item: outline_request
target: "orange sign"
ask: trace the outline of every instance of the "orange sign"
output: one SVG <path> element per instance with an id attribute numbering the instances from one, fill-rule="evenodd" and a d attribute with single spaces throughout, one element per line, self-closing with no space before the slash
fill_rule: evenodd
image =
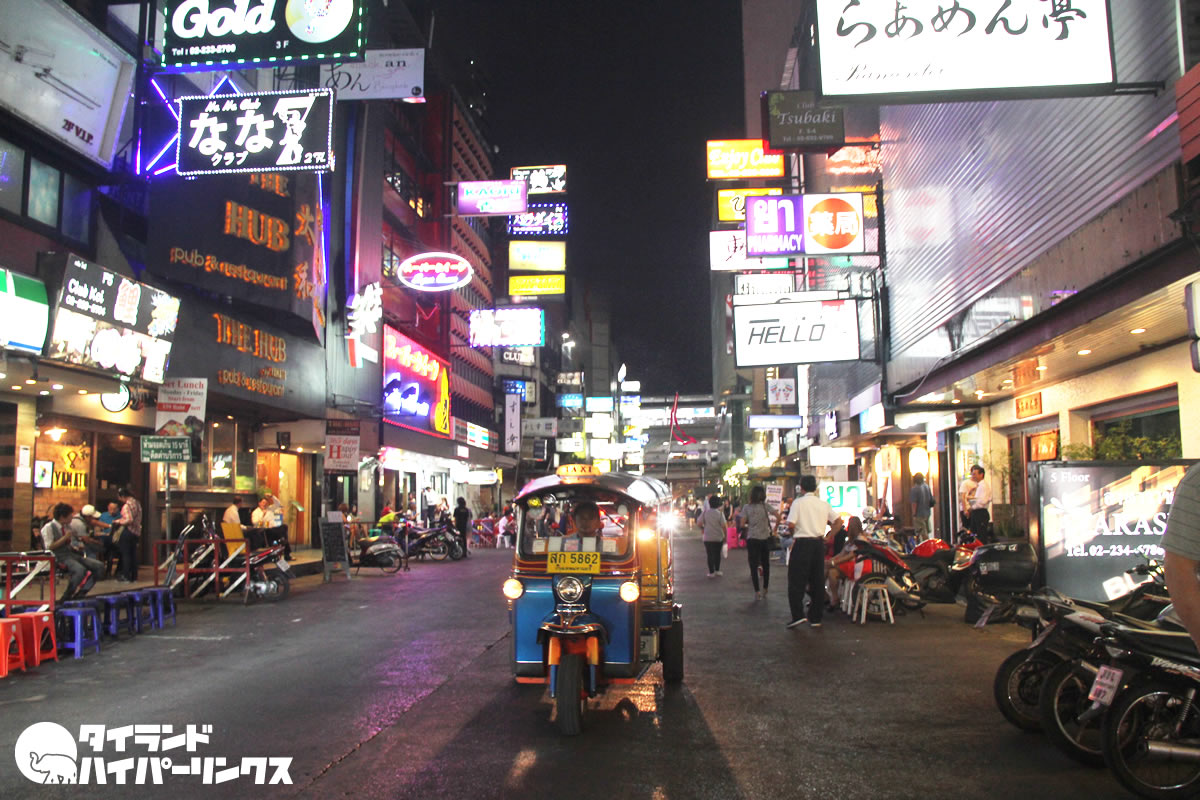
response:
<path id="1" fill-rule="evenodd" d="M 1030 461 L 1044 461 L 1055 460 L 1058 456 L 1058 430 L 1052 430 L 1030 436 Z"/>
<path id="2" fill-rule="evenodd" d="M 1034 394 L 1016 398 L 1015 401 L 1015 414 L 1017 419 L 1022 419 L 1030 417 L 1037 416 L 1042 414 L 1042 397 L 1040 392 Z"/>
<path id="3" fill-rule="evenodd" d="M 764 152 L 764 142 L 760 139 L 745 140 L 711 140 L 707 142 L 707 178 L 712 179 L 770 178 L 785 176 L 783 154 L 768 154 Z"/>
<path id="4" fill-rule="evenodd" d="M 745 200 L 747 196 L 782 196 L 783 190 L 779 188 L 740 188 L 736 189 L 721 189 L 717 191 L 717 218 L 719 222 L 744 222 L 746 217 L 745 206 Z"/>

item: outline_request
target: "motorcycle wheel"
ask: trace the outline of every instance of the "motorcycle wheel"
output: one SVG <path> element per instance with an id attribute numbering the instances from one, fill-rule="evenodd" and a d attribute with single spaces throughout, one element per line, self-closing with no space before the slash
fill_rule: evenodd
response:
<path id="1" fill-rule="evenodd" d="M 394 554 L 386 557 L 386 561 L 380 564 L 381 569 L 384 573 L 393 574 L 399 571 L 402 565 L 402 560 L 399 554 Z"/>
<path id="2" fill-rule="evenodd" d="M 457 538 L 449 539 L 448 546 L 448 550 L 450 559 L 456 561 L 463 559 L 465 556 L 465 552 L 462 547 L 461 543 Z"/>
<path id="3" fill-rule="evenodd" d="M 1151 743 L 1174 744 L 1195 751 L 1200 751 L 1192 742 L 1200 735 L 1200 719 L 1194 706 L 1179 687 L 1156 682 L 1131 689 L 1119 695 L 1105 720 L 1103 734 L 1103 749 L 1106 762 L 1118 781 L 1126 788 L 1144 798 L 1173 798 L 1194 797 L 1200 788 L 1200 761 L 1157 756 L 1148 752 L 1147 745 Z M 1186 710 L 1188 715 L 1179 726 L 1179 715 Z M 1181 727 L 1181 735 L 1176 735 L 1176 727 Z"/>
<path id="4" fill-rule="evenodd" d="M 682 620 L 673 620 L 671 627 L 660 632 L 660 658 L 662 662 L 662 673 L 665 684 L 678 684 L 682 682 L 684 675 L 684 632 Z"/>
<path id="5" fill-rule="evenodd" d="M 1078 718 L 1093 705 L 1088 696 L 1092 682 L 1092 676 L 1081 670 L 1074 661 L 1064 661 L 1052 668 L 1044 680 L 1040 702 L 1040 710 L 1042 727 L 1048 739 L 1059 749 L 1073 759 L 1085 765 L 1097 767 L 1104 765 L 1102 741 L 1103 716 L 1081 725 Z"/>
<path id="6" fill-rule="evenodd" d="M 582 730 L 583 714 L 586 703 L 586 697 L 583 692 L 582 684 L 584 665 L 583 657 L 579 654 L 565 654 L 558 665 L 555 690 L 556 712 L 556 722 L 562 734 L 572 736 L 580 734 Z"/>
<path id="7" fill-rule="evenodd" d="M 1032 653 L 1028 650 L 1023 649 L 1013 653 L 1004 660 L 998 669 L 993 682 L 993 692 L 996 705 L 1007 721 L 1023 731 L 1036 732 L 1043 728 L 1039 707 L 1042 686 L 1049 671 L 1062 660 L 1049 652 Z"/>
<path id="8" fill-rule="evenodd" d="M 439 561 L 445 560 L 449 556 L 449 551 L 445 540 L 438 540 L 430 543 L 421 552 L 421 556 L 428 555 L 432 560 Z"/>
<path id="9" fill-rule="evenodd" d="M 290 592 L 290 579 L 287 573 L 280 570 L 275 570 L 267 575 L 267 580 L 275 584 L 275 591 L 267 595 L 266 599 L 272 602 L 277 602 L 286 598 Z"/>

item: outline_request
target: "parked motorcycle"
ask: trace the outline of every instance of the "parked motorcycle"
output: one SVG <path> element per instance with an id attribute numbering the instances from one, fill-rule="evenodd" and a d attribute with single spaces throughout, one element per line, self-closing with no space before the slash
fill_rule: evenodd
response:
<path id="1" fill-rule="evenodd" d="M 396 573 L 403 567 L 407 567 L 407 560 L 402 547 L 395 537 L 385 532 L 374 536 L 362 536 L 357 539 L 354 550 L 351 554 L 352 564 L 358 569 L 365 567 L 376 567 L 387 573 Z"/>
<path id="2" fill-rule="evenodd" d="M 260 599 L 276 601 L 286 598 L 290 591 L 290 567 L 284 555 L 286 542 L 281 539 L 271 543 L 267 548 L 253 551 L 244 557 L 249 560 L 249 573 L 250 577 L 245 594 L 245 603 Z M 269 573 L 266 567 L 270 564 L 275 566 Z"/>
<path id="3" fill-rule="evenodd" d="M 918 544 L 904 560 L 910 570 L 924 600 L 931 602 L 951 603 L 956 601 L 964 573 L 952 570 L 955 561 L 967 558 L 982 543 L 972 534 L 966 533 L 954 549 L 942 539 L 929 539 Z"/>
<path id="4" fill-rule="evenodd" d="M 969 552 L 957 553 L 952 571 L 961 574 L 962 590 L 966 597 L 965 622 L 980 625 L 1012 620 L 1017 607 L 1013 598 L 1028 593 L 1037 568 L 1037 556 L 1032 546 L 1025 540 L 1015 540 L 982 545 Z"/>
<path id="5" fill-rule="evenodd" d="M 925 601 L 904 557 L 896 548 L 887 543 L 860 536 L 854 543 L 857 578 L 856 584 L 868 582 L 882 582 L 886 584 L 889 596 L 893 598 L 898 609 L 903 610 L 919 610 L 925 605 Z M 878 610 L 868 607 L 868 613 L 874 616 L 879 616 Z M 861 571 L 857 568 L 861 564 Z"/>
<path id="6" fill-rule="evenodd" d="M 422 560 L 427 556 L 432 560 L 440 561 L 452 556 L 455 560 L 462 557 L 461 545 L 456 535 L 443 527 L 424 529 L 417 528 L 406 522 L 400 540 L 404 543 L 407 557 Z"/>

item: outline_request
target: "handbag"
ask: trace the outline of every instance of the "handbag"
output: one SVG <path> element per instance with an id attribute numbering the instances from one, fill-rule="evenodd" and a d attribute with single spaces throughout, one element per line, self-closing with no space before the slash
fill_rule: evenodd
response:
<path id="1" fill-rule="evenodd" d="M 777 533 L 773 532 L 767 537 L 768 550 L 772 551 L 777 550 L 782 548 L 782 543 L 781 538 Z"/>

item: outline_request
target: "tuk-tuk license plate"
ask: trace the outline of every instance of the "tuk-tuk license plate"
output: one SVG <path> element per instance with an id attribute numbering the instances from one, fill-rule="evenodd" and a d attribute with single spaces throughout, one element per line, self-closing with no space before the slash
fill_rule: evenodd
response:
<path id="1" fill-rule="evenodd" d="M 600 570 L 600 552 L 549 552 L 547 556 L 547 571 L 558 573 L 577 573 L 598 574 Z"/>
<path id="2" fill-rule="evenodd" d="M 1117 669 L 1107 666 L 1102 666 L 1093 682 L 1088 698 L 1105 706 L 1111 705 L 1119 689 L 1123 674 L 1122 670 Z"/>

